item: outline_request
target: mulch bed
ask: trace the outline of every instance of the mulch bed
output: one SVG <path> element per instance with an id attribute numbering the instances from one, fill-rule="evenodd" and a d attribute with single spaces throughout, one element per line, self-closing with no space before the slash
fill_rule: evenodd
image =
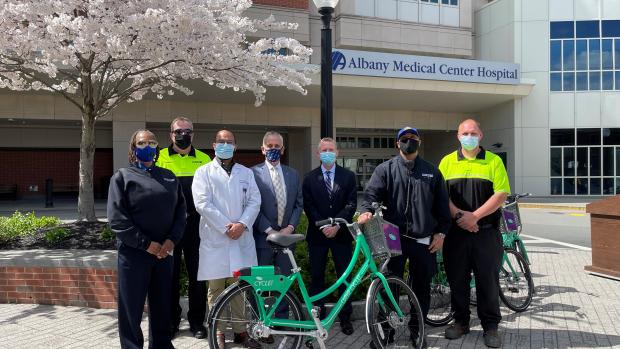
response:
<path id="1" fill-rule="evenodd" d="M 71 233 L 65 239 L 52 243 L 47 242 L 44 237 L 49 228 L 41 229 L 35 233 L 21 238 L 4 243 L 0 243 L 0 249 L 85 249 L 112 250 L 116 250 L 116 239 L 108 240 L 103 240 L 101 236 L 102 230 L 106 227 L 107 223 L 103 222 L 76 222 L 59 225 L 59 227 L 67 228 Z"/>

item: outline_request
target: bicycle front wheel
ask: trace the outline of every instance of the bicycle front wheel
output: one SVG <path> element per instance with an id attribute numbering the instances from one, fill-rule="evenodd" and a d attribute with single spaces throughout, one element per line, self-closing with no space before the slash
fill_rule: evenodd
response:
<path id="1" fill-rule="evenodd" d="M 421 348 L 424 337 L 424 320 L 418 300 L 412 290 L 402 279 L 389 275 L 386 279 L 388 286 L 387 290 L 380 279 L 375 279 L 369 289 L 366 302 L 366 319 L 371 338 L 376 348 Z M 393 295 L 403 316 L 399 316 L 396 309 L 387 294 Z"/>
<path id="2" fill-rule="evenodd" d="M 273 335 L 265 338 L 260 332 L 263 319 L 259 317 L 255 293 L 248 283 L 238 282 L 229 287 L 219 296 L 210 312 L 208 322 L 208 339 L 210 348 L 218 348 L 217 339 L 218 332 L 224 335 L 227 342 L 236 341 L 239 333 L 246 332 L 251 339 L 259 343 L 264 348 L 301 349 L 303 336 L 299 335 Z M 274 318 L 286 318 L 299 321 L 303 320 L 299 300 L 289 291 L 284 296 Z M 261 294 L 265 302 L 266 312 L 268 311 L 280 294 L 275 292 Z M 278 328 L 278 330 L 299 331 L 293 328 Z"/>
<path id="3" fill-rule="evenodd" d="M 509 308 L 514 311 L 519 312 L 525 311 L 531 303 L 534 289 L 534 285 L 531 273 L 528 265 L 523 256 L 517 252 L 511 249 L 505 249 L 502 264 L 499 271 L 500 297 L 503 303 Z"/>

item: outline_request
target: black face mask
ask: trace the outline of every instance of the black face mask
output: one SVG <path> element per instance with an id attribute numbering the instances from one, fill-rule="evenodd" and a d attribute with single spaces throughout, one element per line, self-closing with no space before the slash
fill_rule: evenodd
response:
<path id="1" fill-rule="evenodd" d="M 175 135 L 175 145 L 181 149 L 185 149 L 191 146 L 191 135 L 189 134 L 183 134 L 179 135 Z"/>
<path id="2" fill-rule="evenodd" d="M 399 141 L 400 149 L 404 154 L 408 155 L 417 152 L 417 151 L 419 147 L 419 141 L 410 138 L 403 140 Z"/>

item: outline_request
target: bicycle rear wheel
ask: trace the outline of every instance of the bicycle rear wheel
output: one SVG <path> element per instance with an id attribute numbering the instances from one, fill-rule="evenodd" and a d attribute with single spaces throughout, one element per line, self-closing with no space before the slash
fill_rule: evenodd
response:
<path id="1" fill-rule="evenodd" d="M 209 348 L 218 348 L 217 339 L 217 332 L 223 333 L 227 341 L 235 339 L 235 333 L 246 332 L 253 339 L 260 343 L 262 348 L 295 349 L 301 349 L 303 336 L 297 335 L 273 335 L 268 338 L 261 336 L 260 329 L 263 319 L 261 319 L 257 311 L 257 304 L 253 289 L 248 283 L 238 282 L 227 288 L 217 299 L 209 314 L 208 325 Z M 284 311 L 288 319 L 297 320 L 303 320 L 300 303 L 296 297 L 289 291 L 284 296 L 280 304 L 288 306 L 288 311 Z M 272 291 L 269 295 L 262 294 L 268 312 L 270 306 L 280 294 Z M 299 330 L 292 328 L 285 328 L 281 330 L 294 331 Z M 283 315 L 277 317 L 282 318 Z"/>
<path id="2" fill-rule="evenodd" d="M 425 322 L 430 325 L 436 327 L 447 325 L 452 320 L 453 314 L 451 311 L 451 295 L 450 288 L 445 277 L 445 272 L 443 276 L 438 273 L 432 279 L 430 287 L 430 304 L 428 313 L 425 319 Z"/>
<path id="3" fill-rule="evenodd" d="M 519 312 L 525 311 L 531 303 L 534 289 L 534 285 L 531 273 L 528 265 L 523 256 L 519 253 L 511 249 L 505 249 L 502 264 L 499 271 L 500 297 L 503 303 L 509 308 L 514 311 Z"/>
<path id="4" fill-rule="evenodd" d="M 380 279 L 375 279 L 369 289 L 366 302 L 366 322 L 375 348 L 421 348 L 424 337 L 424 320 L 418 300 L 409 286 L 400 278 L 389 275 L 386 279 L 388 286 L 387 290 Z M 399 317 L 395 308 L 389 298 L 388 293 L 393 295 L 404 317 Z"/>

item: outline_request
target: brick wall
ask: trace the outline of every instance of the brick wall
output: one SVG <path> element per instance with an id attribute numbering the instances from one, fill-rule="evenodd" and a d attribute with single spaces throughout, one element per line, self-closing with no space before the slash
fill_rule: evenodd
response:
<path id="1" fill-rule="evenodd" d="M 0 184 L 17 184 L 19 188 L 19 196 L 34 194 L 45 195 L 45 181 L 48 177 L 53 179 L 55 185 L 78 185 L 79 159 L 79 149 L 6 149 L 0 149 L 0 163 L 3 169 L 0 173 Z M 113 156 L 112 149 L 97 149 L 95 154 L 94 177 L 94 188 L 96 195 L 100 197 L 107 192 L 106 179 L 110 178 L 113 173 Z M 38 192 L 34 193 L 27 192 L 30 185 L 38 185 Z"/>
<path id="2" fill-rule="evenodd" d="M 308 0 L 254 0 L 253 3 L 259 5 L 263 5 L 283 7 L 289 8 L 302 9 L 308 9 Z"/>
<path id="3" fill-rule="evenodd" d="M 0 303 L 22 303 L 45 304 L 69 306 L 82 306 L 96 308 L 116 308 L 117 281 L 116 270 L 99 268 L 37 267 L 18 267 L 9 266 L 0 268 Z"/>

